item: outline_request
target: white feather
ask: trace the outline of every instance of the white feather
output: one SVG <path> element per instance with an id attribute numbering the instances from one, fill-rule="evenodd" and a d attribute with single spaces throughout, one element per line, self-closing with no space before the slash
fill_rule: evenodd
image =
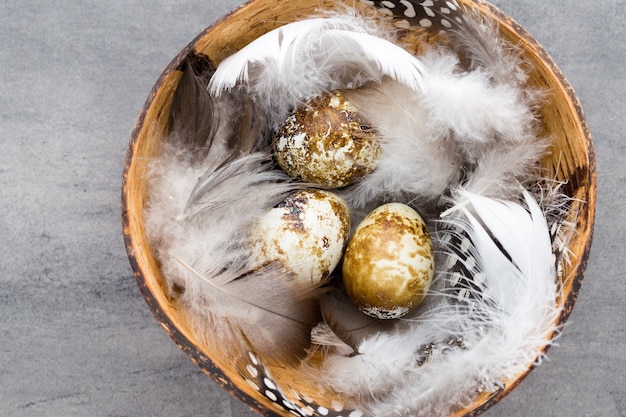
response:
<path id="1" fill-rule="evenodd" d="M 238 52 L 227 58 L 220 64 L 209 85 L 209 90 L 215 95 L 232 88 L 239 82 L 245 83 L 260 106 L 271 114 L 276 126 L 280 124 L 294 106 L 307 99 L 326 91 L 341 88 L 355 88 L 369 81 L 379 81 L 384 75 L 394 78 L 412 89 L 420 89 L 423 73 L 428 70 L 418 59 L 402 48 L 387 40 L 366 32 L 372 28 L 358 18 L 346 16 L 306 19 L 279 27 L 256 39 Z"/>
<path id="2" fill-rule="evenodd" d="M 493 141 L 496 136 L 500 140 L 514 142 L 523 136 L 536 119 L 529 104 L 518 87 L 502 83 L 493 82 L 488 71 L 481 68 L 470 71 L 461 71 L 458 59 L 453 54 L 430 53 L 423 58 L 431 68 L 428 79 L 424 80 L 425 89 L 424 94 L 425 106 L 430 110 L 430 120 L 433 130 L 445 131 L 452 130 L 455 134 L 455 139 L 468 145 L 472 143 L 484 144 Z"/>
<path id="3" fill-rule="evenodd" d="M 345 90 L 344 94 L 358 111 L 359 117 L 378 131 L 381 152 L 374 171 L 344 192 L 345 198 L 358 208 L 389 201 L 411 203 L 418 206 L 423 211 L 441 196 L 451 184 L 459 180 L 462 168 L 461 159 L 454 142 L 447 140 L 447 130 L 443 135 L 431 128 L 429 111 L 424 106 L 424 95 L 409 89 L 401 83 L 385 77 L 381 83 L 371 84 L 357 90 Z"/>
<path id="4" fill-rule="evenodd" d="M 380 83 L 372 83 L 356 90 L 345 90 L 344 94 L 357 109 L 362 119 L 379 131 L 381 154 L 374 171 L 345 192 L 346 196 L 356 207 L 363 207 L 373 201 L 400 201 L 413 204 L 423 210 L 463 178 L 470 181 L 469 187 L 494 198 L 517 193 L 516 183 L 536 174 L 536 164 L 545 153 L 549 143 L 547 139 L 537 138 L 536 117 L 531 106 L 517 88 L 496 84 L 484 73 L 477 71 L 467 73 L 460 70 L 457 58 L 448 53 L 426 55 L 423 60 L 431 70 L 424 72 L 421 91 L 408 90 L 402 83 L 386 78 Z"/>
<path id="5" fill-rule="evenodd" d="M 520 305 L 526 305 L 533 300 L 522 296 L 530 297 L 545 294 L 550 286 L 555 285 L 555 268 L 552 258 L 552 245 L 546 221 L 539 206 L 526 190 L 521 191 L 529 211 L 516 202 L 495 200 L 463 190 L 458 190 L 457 207 L 464 212 L 471 228 L 471 237 L 477 252 L 482 259 L 480 263 L 482 271 L 486 278 L 484 295 L 497 303 L 499 308 L 511 315 Z M 523 286 L 530 286 L 536 291 L 535 295 Z"/>

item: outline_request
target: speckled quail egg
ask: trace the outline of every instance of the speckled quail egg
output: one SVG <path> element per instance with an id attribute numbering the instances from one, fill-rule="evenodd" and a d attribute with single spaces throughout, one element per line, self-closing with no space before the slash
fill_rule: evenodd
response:
<path id="1" fill-rule="evenodd" d="M 279 129 L 273 140 L 274 154 L 278 164 L 288 175 L 306 182 L 316 183 L 332 188 L 339 188 L 351 184 L 374 169 L 380 151 L 377 131 L 361 118 L 357 110 L 348 100 L 342 90 L 335 90 L 317 96 L 298 106 L 292 114 L 288 116 Z"/>
<path id="2" fill-rule="evenodd" d="M 357 227 L 349 241 L 345 254 L 342 268 L 343 280 L 349 297 L 361 311 L 371 316 L 383 319 L 390 319 L 402 317 L 419 305 L 430 287 L 434 273 L 434 254 L 432 241 L 424 221 L 420 215 L 409 206 L 398 203 L 390 203 L 381 206 L 369 213 Z"/>
<path id="3" fill-rule="evenodd" d="M 256 222 L 252 235 L 254 251 L 254 263 L 259 266 L 273 262 L 278 262 L 294 274 L 295 279 L 304 283 L 318 283 L 329 275 L 340 261 L 350 233 L 350 217 L 349 210 L 345 202 L 331 192 L 319 190 L 299 190 L 286 198 L 267 212 Z"/>

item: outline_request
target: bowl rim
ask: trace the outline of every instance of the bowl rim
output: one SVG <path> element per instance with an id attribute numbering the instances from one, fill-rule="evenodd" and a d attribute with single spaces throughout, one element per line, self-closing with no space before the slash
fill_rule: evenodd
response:
<path id="1" fill-rule="evenodd" d="M 194 342 L 178 329 L 176 324 L 164 310 L 146 283 L 142 265 L 143 259 L 137 255 L 137 245 L 133 234 L 135 217 L 129 215 L 130 208 L 128 203 L 130 179 L 128 175 L 135 152 L 139 135 L 145 125 L 147 114 L 166 80 L 172 73 L 181 69 L 187 59 L 195 54 L 195 46 L 216 27 L 251 5 L 265 0 L 249 0 L 215 21 L 196 36 L 165 66 L 150 91 L 133 128 L 126 152 L 122 177 L 121 208 L 122 228 L 125 246 L 133 274 L 139 288 L 154 317 L 174 342 L 186 355 L 221 387 L 253 410 L 265 416 L 280 416 L 264 404 L 238 388 L 224 372 L 212 359 L 203 354 Z M 463 4 L 493 17 L 517 36 L 532 46 L 533 50 L 550 69 L 566 92 L 587 148 L 588 165 L 583 180 L 586 185 L 586 227 L 584 231 L 586 238 L 582 255 L 572 270 L 568 279 L 571 283 L 558 323 L 559 327 L 563 326 L 571 314 L 583 281 L 592 243 L 595 218 L 597 180 L 595 151 L 591 134 L 581 103 L 569 82 L 548 53 L 522 26 L 497 7 L 483 0 L 458 0 Z M 470 417 L 481 414 L 494 405 L 516 388 L 537 365 L 532 362 L 527 369 L 505 384 L 502 388 L 494 392 L 481 393 L 474 401 L 471 406 L 455 412 L 452 416 L 457 417 L 465 416 Z M 551 345 L 547 342 L 542 352 L 547 352 Z"/>

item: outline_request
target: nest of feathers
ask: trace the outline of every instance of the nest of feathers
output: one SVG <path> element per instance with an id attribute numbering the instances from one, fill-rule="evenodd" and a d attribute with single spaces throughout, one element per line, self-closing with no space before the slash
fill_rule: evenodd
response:
<path id="1" fill-rule="evenodd" d="M 196 336 L 237 365 L 242 378 L 266 397 L 295 415 L 373 415 L 445 416 L 471 403 L 480 392 L 498 390 L 507 381 L 544 357 L 546 345 L 558 335 L 560 274 L 566 262 L 579 202 L 562 192 L 563 184 L 545 173 L 540 162 L 552 148 L 552 137 L 543 135 L 537 109 L 548 93 L 529 86 L 525 63 L 517 48 L 500 38 L 497 24 L 451 2 L 446 2 L 451 24 L 436 30 L 409 33 L 386 17 L 388 13 L 366 13 L 358 7 L 316 13 L 268 32 L 215 66 L 203 56 L 188 60 L 174 96 L 163 153 L 150 162 L 149 195 L 145 210 L 145 230 L 157 255 L 170 297 L 190 314 Z M 342 278 L 343 252 L 358 226 L 375 208 L 397 202 L 419 213 L 432 243 L 433 273 L 422 300 L 401 317 L 388 320 L 363 313 L 347 293 Z M 295 174 L 278 161 L 279 139 L 307 140 L 301 129 L 284 135 L 286 122 L 311 109 L 311 100 L 339 91 L 359 117 L 358 134 L 374 132 L 374 155 L 352 180 L 338 184 Z M 320 193 L 345 207 L 344 222 L 330 233 L 341 248 L 330 262 L 313 264 L 302 251 L 269 256 L 264 237 L 274 232 L 258 225 L 300 192 Z M 272 378 L 272 367 L 288 367 L 320 392 L 334 392 L 342 401 L 332 409 L 316 404 L 288 383 Z M 439 42 L 415 48 L 407 36 L 436 36 Z M 318 236 L 314 235 L 328 225 L 320 220 L 310 226 L 314 253 Z M 311 202 L 290 207 L 290 215 L 316 209 Z M 322 174 L 334 171 L 324 165 Z"/>

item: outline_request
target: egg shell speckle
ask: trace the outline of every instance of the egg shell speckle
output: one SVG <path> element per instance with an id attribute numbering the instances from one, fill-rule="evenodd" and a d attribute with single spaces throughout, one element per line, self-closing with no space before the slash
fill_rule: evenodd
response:
<path id="1" fill-rule="evenodd" d="M 380 318 L 395 318 L 402 317 L 421 303 L 432 281 L 434 273 L 434 254 L 432 242 L 425 223 L 419 214 L 408 206 L 398 203 L 390 203 L 379 207 L 371 212 L 356 228 L 348 244 L 344 258 L 342 272 L 346 290 L 351 300 L 366 314 Z"/>
<path id="2" fill-rule="evenodd" d="M 297 280 L 306 283 L 318 283 L 332 272 L 340 260 L 350 232 L 350 212 L 344 201 L 330 192 L 319 190 L 300 190 L 290 195 L 260 218 L 256 224 L 252 233 L 254 244 L 254 259 L 253 263 L 260 266 L 269 262 L 279 262 L 293 273 Z"/>
<path id="3" fill-rule="evenodd" d="M 379 155 L 378 133 L 369 124 L 360 118 L 356 109 L 347 99 L 341 90 L 335 90 L 313 98 L 297 108 L 284 122 L 275 136 L 273 144 L 275 157 L 279 166 L 292 177 L 308 182 L 319 184 L 333 188 L 347 186 L 373 170 Z"/>

